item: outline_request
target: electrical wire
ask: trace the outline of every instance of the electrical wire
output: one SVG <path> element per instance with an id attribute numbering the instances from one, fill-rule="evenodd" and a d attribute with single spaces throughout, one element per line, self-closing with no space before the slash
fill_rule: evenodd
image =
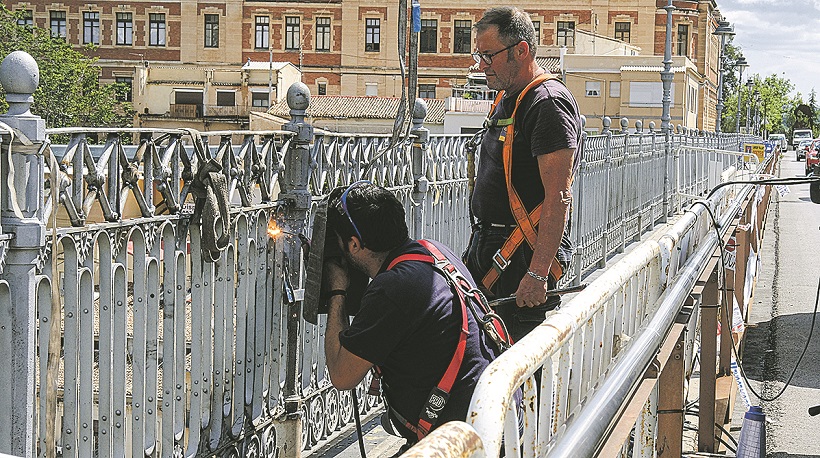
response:
<path id="1" fill-rule="evenodd" d="M 751 384 L 742 365 L 739 354 L 733 339 L 731 341 L 733 353 L 742 377 L 751 391 L 760 401 L 771 402 L 779 398 L 790 384 L 804 356 L 808 349 L 815 326 L 818 309 L 820 302 L 820 279 L 819 277 L 815 305 L 808 337 L 804 348 L 789 377 L 784 385 L 777 394 L 772 397 L 766 397 L 756 391 Z M 708 194 L 710 198 L 719 188 L 732 184 L 785 184 L 808 183 L 820 181 L 820 177 L 808 177 L 804 178 L 796 178 L 769 179 L 753 181 L 730 181 L 717 186 Z M 699 204 L 705 208 L 710 218 L 715 231 L 720 249 L 722 278 L 725 292 L 726 281 L 725 254 L 725 245 L 721 237 L 720 230 L 720 226 L 712 210 L 705 201 L 694 201 L 690 207 L 690 212 L 692 206 Z"/>
<path id="2" fill-rule="evenodd" d="M 358 442 L 359 446 L 360 454 L 362 458 L 366 458 L 366 454 L 361 423 L 359 405 L 357 393 L 355 388 L 351 391 L 354 413 L 354 417 L 356 429 L 358 437 Z"/>

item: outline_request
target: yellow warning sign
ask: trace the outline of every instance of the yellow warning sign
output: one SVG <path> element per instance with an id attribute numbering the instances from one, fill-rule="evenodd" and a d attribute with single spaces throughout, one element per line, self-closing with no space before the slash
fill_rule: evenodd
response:
<path id="1" fill-rule="evenodd" d="M 748 154 L 754 154 L 758 159 L 761 163 L 764 159 L 765 153 L 765 145 L 762 143 L 744 143 L 744 152 Z"/>

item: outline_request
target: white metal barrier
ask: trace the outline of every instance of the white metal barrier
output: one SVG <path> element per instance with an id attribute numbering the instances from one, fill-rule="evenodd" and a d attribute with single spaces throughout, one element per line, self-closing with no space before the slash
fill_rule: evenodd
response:
<path id="1" fill-rule="evenodd" d="M 629 400 L 627 384 L 613 389 L 603 388 L 609 377 L 633 378 L 632 384 L 641 377 L 647 365 L 635 354 L 637 341 L 654 355 L 673 322 L 696 277 L 718 245 L 709 218 L 703 206 L 697 206 L 683 215 L 659 237 L 645 241 L 607 270 L 586 289 L 549 316 L 546 321 L 493 362 L 482 375 L 472 399 L 466 422 L 454 422 L 444 425 L 411 449 L 407 456 L 475 457 L 498 456 L 503 445 L 506 456 L 542 457 L 553 452 L 558 456 L 589 456 L 583 451 L 598 445 L 612 420 L 585 410 L 590 402 L 599 399 L 621 406 Z M 748 177 L 752 171 L 736 169 L 732 164 L 725 171 L 703 172 L 717 157 L 744 158 L 744 154 L 687 147 L 678 153 L 686 159 L 679 162 L 678 170 L 687 170 L 683 163 L 721 181 Z M 719 220 L 730 221 L 736 215 L 740 201 L 751 189 L 747 185 L 739 193 L 737 188 L 725 188 L 708 203 Z M 513 406 L 513 393 L 523 386 L 524 402 L 523 436 L 518 435 L 518 411 Z M 648 450 L 651 457 L 651 441 L 639 441 L 641 430 L 635 436 L 634 457 Z M 586 424 L 583 435 L 566 433 L 577 424 Z M 536 396 L 535 372 L 541 369 L 540 387 Z M 688 192 L 702 195 L 708 183 L 705 179 L 700 188 Z M 672 292 L 678 304 L 665 306 Z M 746 157 L 747 161 L 759 168 L 755 158 Z M 696 333 L 690 332 L 687 339 L 694 339 Z M 638 423 L 652 424 L 650 418 Z M 686 357 L 691 360 L 693 353 L 690 349 Z M 580 437 L 587 442 L 579 446 Z"/>

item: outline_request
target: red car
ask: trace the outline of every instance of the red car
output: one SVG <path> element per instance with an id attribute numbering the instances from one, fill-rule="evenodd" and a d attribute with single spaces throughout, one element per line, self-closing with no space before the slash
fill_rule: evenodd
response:
<path id="1" fill-rule="evenodd" d="M 813 140 L 809 146 L 806 151 L 806 175 L 808 175 L 812 170 L 815 164 L 820 163 L 820 138 Z"/>

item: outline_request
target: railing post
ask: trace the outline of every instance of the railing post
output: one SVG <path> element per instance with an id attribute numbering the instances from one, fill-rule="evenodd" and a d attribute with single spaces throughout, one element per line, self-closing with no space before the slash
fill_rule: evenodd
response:
<path id="1" fill-rule="evenodd" d="M 577 196 L 573 204 L 571 229 L 574 235 L 574 269 L 575 275 L 573 281 L 574 286 L 580 285 L 581 275 L 583 269 L 582 236 L 583 232 L 581 226 L 581 216 L 583 215 L 584 197 L 584 189 L 585 176 L 587 172 L 587 162 L 582 155 L 577 176 L 576 192 Z M 582 144 L 586 143 L 587 138 L 587 134 L 584 129 L 586 122 L 586 117 L 582 115 Z"/>
<path id="2" fill-rule="evenodd" d="M 604 223 L 601 235 L 602 256 L 598 261 L 598 268 L 605 268 L 608 254 L 608 240 L 610 212 L 610 200 L 612 157 L 612 133 L 610 129 L 611 120 L 608 116 L 602 119 L 603 132 L 606 136 L 606 162 L 607 166 L 606 171 L 604 204 L 605 202 L 604 213 Z"/>
<path id="3" fill-rule="evenodd" d="M 653 202 L 650 208 L 649 225 L 648 230 L 653 230 L 656 223 L 655 214 L 655 199 L 657 195 L 656 192 L 659 190 L 654 186 L 663 185 L 663 177 L 653 176 L 651 182 L 652 184 L 649 199 Z M 656 126 L 654 121 L 650 121 L 649 126 L 649 134 L 651 137 L 651 145 L 650 150 L 651 154 L 650 158 L 653 164 L 654 164 L 658 155 L 656 154 L 657 150 L 657 133 L 655 129 Z M 663 193 L 661 193 L 661 200 L 662 202 Z M 664 214 L 661 218 L 665 218 Z"/>
<path id="4" fill-rule="evenodd" d="M 411 236 L 416 239 L 422 239 L 425 235 L 424 208 L 429 187 L 429 183 L 426 177 L 426 155 L 429 144 L 429 130 L 424 127 L 423 123 L 428 111 L 427 103 L 422 98 L 417 98 L 414 105 L 411 135 L 416 137 L 412 145 L 411 156 L 412 154 L 412 170 L 414 182 L 413 197 L 412 203 L 413 209 L 413 226 Z"/>
<path id="5" fill-rule="evenodd" d="M 632 241 L 636 242 L 640 241 L 643 230 L 643 217 L 646 204 L 644 197 L 646 195 L 644 182 L 641 178 L 640 171 L 642 167 L 644 139 L 643 123 L 640 119 L 635 122 L 636 135 L 638 139 L 638 157 L 635 163 L 635 181 L 636 187 L 635 194 L 636 198 L 635 200 L 637 208 L 637 229 Z"/>
<path id="6" fill-rule="evenodd" d="M 6 100 L 9 105 L 8 113 L 0 116 L 0 122 L 15 133 L 12 143 L 3 143 L 0 158 L 2 229 L 13 237 L 0 241 L 0 258 L 5 253 L 5 265 L 2 269 L 2 281 L 8 284 L 8 301 L 0 299 L 0 308 L 9 308 L 1 313 L 7 317 L 10 311 L 11 323 L 4 322 L 6 329 L 0 332 L 10 332 L 11 347 L 3 350 L 2 361 L 11 363 L 1 369 L 10 373 L 5 378 L 10 381 L 10 392 L 0 398 L 0 419 L 9 426 L 0 429 L 5 432 L 0 439 L 0 452 L 29 457 L 34 456 L 35 417 L 35 335 L 38 320 L 35 299 L 35 278 L 38 255 L 45 244 L 45 226 L 43 222 L 44 172 L 43 156 L 38 153 L 45 140 L 45 123 L 43 119 L 31 113 L 29 109 L 33 101 L 32 95 L 39 84 L 39 69 L 34 59 L 24 51 L 15 51 L 8 55 L 0 65 L 0 83 L 6 91 Z"/>
<path id="7" fill-rule="evenodd" d="M 290 86 L 287 93 L 287 102 L 290 109 L 291 121 L 283 125 L 284 129 L 295 133 L 284 159 L 285 167 L 280 183 L 281 190 L 280 199 L 286 203 L 285 220 L 286 230 L 292 234 L 303 234 L 311 201 L 311 195 L 308 189 L 311 159 L 309 146 L 313 136 L 313 127 L 305 122 L 305 111 L 309 105 L 310 95 L 309 88 L 300 81 Z M 287 344 L 286 377 L 284 386 L 285 412 L 281 450 L 285 451 L 284 458 L 299 458 L 301 453 L 301 411 L 303 402 L 300 384 L 303 322 L 302 317 L 302 295 L 295 293 L 293 302 L 289 304 L 287 322 Z M 300 285 L 301 253 L 301 241 L 296 237 L 286 237 L 284 247 L 286 284 Z"/>
<path id="8" fill-rule="evenodd" d="M 625 252 L 627 226 L 626 221 L 626 217 L 630 209 L 627 208 L 626 189 L 627 185 L 626 180 L 626 175 L 628 167 L 629 145 L 628 118 L 624 117 L 620 118 L 621 130 L 623 137 L 623 148 L 621 156 L 620 174 L 621 188 L 620 196 L 621 218 L 621 238 L 620 243 L 617 249 L 618 254 Z"/>

